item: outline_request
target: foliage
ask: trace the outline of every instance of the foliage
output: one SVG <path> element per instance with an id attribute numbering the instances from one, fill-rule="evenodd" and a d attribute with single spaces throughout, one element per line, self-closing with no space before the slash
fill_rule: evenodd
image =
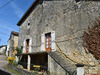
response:
<path id="1" fill-rule="evenodd" d="M 18 63 L 15 62 L 11 64 L 14 66 L 18 66 Z"/>
<path id="2" fill-rule="evenodd" d="M 39 71 L 33 71 L 32 74 L 39 75 L 38 72 Z"/>
<path id="3" fill-rule="evenodd" d="M 84 34 L 84 47 L 88 49 L 87 50 L 93 54 L 96 59 L 100 59 L 100 18 L 99 18 L 95 20 L 93 24 L 95 24 L 91 27 L 88 27 L 88 31 L 85 31 Z"/>
<path id="4" fill-rule="evenodd" d="M 7 65 L 6 68 L 7 70 L 13 73 L 15 74 L 13 75 L 23 75 L 23 74 L 11 68 Z"/>
<path id="5" fill-rule="evenodd" d="M 15 63 L 15 60 L 17 60 L 13 57 L 8 57 L 8 59 L 6 59 L 10 62 L 8 63 L 11 64 Z"/>
<path id="6" fill-rule="evenodd" d="M 4 51 L 3 55 L 6 56 L 6 52 Z"/>
<path id="7" fill-rule="evenodd" d="M 22 53 L 22 49 L 18 47 L 16 47 L 17 54 L 21 54 Z"/>

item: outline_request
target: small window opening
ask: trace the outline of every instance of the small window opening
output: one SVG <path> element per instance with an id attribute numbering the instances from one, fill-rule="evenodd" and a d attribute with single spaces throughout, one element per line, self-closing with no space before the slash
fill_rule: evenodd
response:
<path id="1" fill-rule="evenodd" d="M 28 26 L 30 26 L 30 23 L 28 23 Z"/>
<path id="2" fill-rule="evenodd" d="M 76 0 L 74 1 L 79 2 L 81 0 Z"/>

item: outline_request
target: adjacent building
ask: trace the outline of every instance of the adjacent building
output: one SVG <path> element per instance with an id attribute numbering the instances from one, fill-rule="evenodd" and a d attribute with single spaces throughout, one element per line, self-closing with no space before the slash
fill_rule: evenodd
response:
<path id="1" fill-rule="evenodd" d="M 19 33 L 14 31 L 12 31 L 10 35 L 10 37 L 7 42 L 7 47 L 6 56 L 8 57 L 15 56 L 16 52 L 17 54 L 16 50 L 15 50 L 18 45 L 18 37 Z"/>
<path id="2" fill-rule="evenodd" d="M 94 57 L 91 53 L 87 53 L 85 52 L 86 50 L 83 46 L 83 34 L 88 28 L 88 26 L 92 26 L 91 25 L 95 19 L 96 18 L 100 16 L 100 4 L 98 1 L 90 0 L 92 1 L 74 0 L 35 0 L 34 2 L 26 12 L 17 24 L 20 28 L 18 44 L 19 47 L 23 47 L 21 56 L 22 56 L 23 67 L 29 70 L 30 70 L 34 69 L 33 65 L 37 65 L 41 66 L 41 70 L 48 71 L 53 74 L 56 75 L 68 75 L 77 71 L 80 71 L 77 73 L 83 73 L 80 75 L 86 74 L 87 75 L 95 74 L 99 74 L 100 72 L 100 61 L 94 58 Z M 77 65 L 75 64 L 81 64 L 82 66 Z M 83 68 L 78 68 L 81 67 Z"/>
<path id="3" fill-rule="evenodd" d="M 0 54 L 4 54 L 6 52 L 7 46 L 8 45 L 3 45 L 1 46 L 0 47 Z"/>

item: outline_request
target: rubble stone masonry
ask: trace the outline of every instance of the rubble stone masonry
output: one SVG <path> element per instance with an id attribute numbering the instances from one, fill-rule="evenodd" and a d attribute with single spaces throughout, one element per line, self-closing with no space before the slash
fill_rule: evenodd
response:
<path id="1" fill-rule="evenodd" d="M 78 63 L 85 64 L 84 70 L 85 68 L 85 72 L 87 75 L 94 74 L 100 74 L 100 61 L 95 59 L 93 55 L 90 53 L 85 53 L 85 49 L 86 50 L 83 46 L 83 32 L 87 30 L 89 28 L 87 27 L 92 25 L 95 18 L 99 17 L 100 11 L 100 2 L 96 1 L 81 1 L 77 2 L 73 0 L 66 0 L 60 1 L 62 0 L 50 1 L 50 0 L 48 1 L 44 0 L 42 4 L 38 4 L 28 17 L 25 20 L 20 27 L 19 40 L 18 44 L 20 45 L 18 46 L 23 46 L 24 39 L 27 39 L 32 38 L 32 52 L 37 52 L 41 51 L 41 34 L 43 34 L 45 32 L 55 31 L 55 41 L 61 49 L 64 54 L 65 54 L 74 61 L 76 61 L 73 63 L 77 64 Z M 56 50 L 58 50 L 58 48 L 56 45 Z M 53 64 L 55 64 L 55 62 L 50 62 Z M 27 24 L 30 23 L 30 25 Z M 52 68 L 54 69 L 53 66 Z M 59 71 L 58 69 L 57 71 Z"/>

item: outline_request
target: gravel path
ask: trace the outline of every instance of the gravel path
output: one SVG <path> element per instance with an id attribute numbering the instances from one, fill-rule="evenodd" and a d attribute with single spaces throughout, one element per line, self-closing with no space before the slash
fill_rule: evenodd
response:
<path id="1" fill-rule="evenodd" d="M 4 55 L 0 55 L 0 75 L 15 75 L 11 73 L 12 72 L 7 71 L 6 66 L 8 63 L 9 62 L 5 60 L 5 56 Z"/>

